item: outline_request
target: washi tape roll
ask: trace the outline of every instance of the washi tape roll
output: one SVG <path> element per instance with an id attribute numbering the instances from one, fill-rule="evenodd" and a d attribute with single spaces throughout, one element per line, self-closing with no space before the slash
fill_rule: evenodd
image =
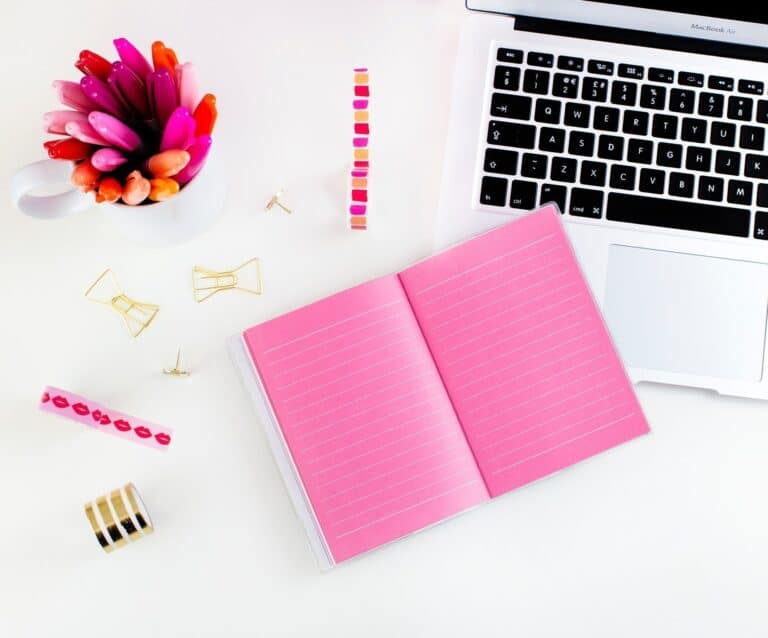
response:
<path id="1" fill-rule="evenodd" d="M 145 506 L 136 488 L 131 482 L 124 486 L 85 504 L 84 509 L 87 518 L 99 544 L 104 551 L 108 553 L 129 543 L 133 542 L 153 532 L 152 523 Z"/>
<path id="2" fill-rule="evenodd" d="M 173 430 L 114 410 L 89 399 L 61 389 L 48 386 L 43 392 L 39 406 L 41 410 L 73 420 L 92 428 L 157 449 L 165 450 L 171 443 Z"/>
<path id="3" fill-rule="evenodd" d="M 367 230 L 370 214 L 368 194 L 370 162 L 370 96 L 369 75 L 367 67 L 354 68 L 353 109 L 353 160 L 347 192 L 349 193 L 347 206 L 349 223 L 349 228 L 353 230 Z"/>

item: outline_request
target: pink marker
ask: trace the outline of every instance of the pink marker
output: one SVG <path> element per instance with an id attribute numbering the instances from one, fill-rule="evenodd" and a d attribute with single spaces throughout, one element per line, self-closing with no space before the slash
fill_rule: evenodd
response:
<path id="1" fill-rule="evenodd" d="M 94 105 L 85 94 L 80 84 L 75 82 L 58 80 L 53 82 L 53 87 L 56 91 L 58 100 L 65 106 L 72 108 L 79 111 L 88 112 L 94 108 Z"/>
<path id="2" fill-rule="evenodd" d="M 86 121 L 73 121 L 66 124 L 65 129 L 67 134 L 86 143 L 101 146 L 108 146 L 111 144 L 103 138 L 94 128 L 86 117 Z"/>
<path id="3" fill-rule="evenodd" d="M 137 133 L 113 116 L 103 112 L 93 111 L 88 117 L 90 123 L 100 136 L 113 145 L 123 150 L 131 152 L 135 151 L 141 147 L 142 143 L 141 139 Z"/>

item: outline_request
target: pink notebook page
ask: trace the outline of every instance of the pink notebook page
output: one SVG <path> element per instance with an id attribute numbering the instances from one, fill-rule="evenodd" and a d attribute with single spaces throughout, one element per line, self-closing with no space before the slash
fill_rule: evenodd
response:
<path id="1" fill-rule="evenodd" d="M 408 534 L 489 499 L 488 493 L 397 276 L 390 276 L 350 289 L 248 330 L 244 336 L 334 560 L 338 562 Z"/>
<path id="2" fill-rule="evenodd" d="M 521 218 L 413 266 L 399 275 L 406 291 L 481 470 L 492 497 L 542 477 L 649 431 L 647 423 L 566 237 L 556 209 L 550 206 Z"/>

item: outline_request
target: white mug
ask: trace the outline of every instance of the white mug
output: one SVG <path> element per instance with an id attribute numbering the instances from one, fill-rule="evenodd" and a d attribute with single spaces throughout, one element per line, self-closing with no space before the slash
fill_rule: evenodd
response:
<path id="1" fill-rule="evenodd" d="M 215 154 L 211 151 L 201 171 L 174 196 L 165 201 L 136 206 L 130 206 L 120 203 L 107 203 L 95 204 L 93 194 L 85 194 L 73 187 L 70 180 L 74 164 L 68 161 L 46 159 L 22 167 L 11 179 L 11 195 L 15 205 L 24 213 L 32 217 L 48 220 L 65 217 L 97 205 L 126 238 L 136 241 L 157 246 L 182 243 L 205 231 L 215 222 L 223 209 L 226 188 L 217 165 Z M 50 195 L 39 195 L 40 190 L 50 191 L 57 188 L 57 193 Z"/>

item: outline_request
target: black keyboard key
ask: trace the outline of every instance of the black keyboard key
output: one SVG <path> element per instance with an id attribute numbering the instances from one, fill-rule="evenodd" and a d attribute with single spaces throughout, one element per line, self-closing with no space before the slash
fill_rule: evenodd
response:
<path id="1" fill-rule="evenodd" d="M 765 129 L 761 127 L 742 125 L 740 133 L 740 147 L 745 149 L 763 151 L 765 142 Z"/>
<path id="2" fill-rule="evenodd" d="M 671 172 L 669 176 L 669 194 L 675 196 L 689 198 L 693 197 L 694 185 L 694 178 L 693 174 L 675 172 Z"/>
<path id="3" fill-rule="evenodd" d="M 536 205 L 537 183 L 520 180 L 513 180 L 511 185 L 510 206 L 513 208 L 528 210 L 533 209 Z"/>
<path id="4" fill-rule="evenodd" d="M 735 83 L 733 78 L 726 77 L 720 76 L 710 76 L 708 79 L 708 88 L 713 89 L 727 91 L 732 91 Z"/>
<path id="5" fill-rule="evenodd" d="M 678 118 L 674 116 L 659 114 L 655 114 L 653 118 L 652 135 L 655 137 L 666 139 L 675 139 L 677 135 L 678 122 Z"/>
<path id="6" fill-rule="evenodd" d="M 718 173 L 730 175 L 739 175 L 741 155 L 735 152 L 722 150 L 718 150 L 716 154 L 715 171 Z"/>
<path id="7" fill-rule="evenodd" d="M 768 179 L 768 156 L 750 154 L 746 154 L 745 160 L 744 175 L 747 177 L 762 179 Z"/>
<path id="8" fill-rule="evenodd" d="M 682 71 L 678 73 L 678 83 L 685 86 L 704 87 L 704 75 L 697 73 Z"/>
<path id="9" fill-rule="evenodd" d="M 617 189 L 630 190 L 634 189 L 634 185 L 636 173 L 635 167 L 616 164 L 611 167 L 610 180 L 610 186 Z"/>
<path id="10" fill-rule="evenodd" d="M 721 178 L 706 176 L 702 176 L 699 180 L 698 197 L 703 200 L 720 202 L 723 198 L 724 188 L 724 180 Z"/>
<path id="11" fill-rule="evenodd" d="M 517 169 L 518 155 L 517 151 L 510 151 L 493 148 L 489 148 L 485 150 L 484 163 L 484 170 L 487 172 L 514 175 Z"/>
<path id="12" fill-rule="evenodd" d="M 566 204 L 565 206 L 567 190 L 565 186 L 552 184 L 543 184 L 541 188 L 539 203 L 541 205 L 553 202 L 557 205 L 561 214 L 564 214 L 566 210 Z"/>
<path id="13" fill-rule="evenodd" d="M 671 89 L 670 94 L 670 98 L 669 109 L 674 112 L 687 113 L 693 113 L 695 106 L 695 91 L 684 89 Z"/>
<path id="14" fill-rule="evenodd" d="M 599 140 L 598 149 L 598 156 L 603 159 L 622 161 L 623 155 L 624 140 L 622 137 L 606 135 L 601 135 Z"/>
<path id="15" fill-rule="evenodd" d="M 635 65 L 619 64 L 618 70 L 618 74 L 620 77 L 631 78 L 640 80 L 643 79 L 644 73 L 644 67 Z"/>
<path id="16" fill-rule="evenodd" d="M 764 208 L 768 208 L 768 184 L 759 184 L 757 191 L 757 206 Z"/>
<path id="17" fill-rule="evenodd" d="M 557 101 L 547 99 L 539 98 L 536 103 L 535 116 L 535 121 L 544 123 L 555 124 L 559 124 L 560 120 L 561 103 Z"/>
<path id="18" fill-rule="evenodd" d="M 531 69 L 527 69 L 524 74 L 523 89 L 524 92 L 528 93 L 544 95 L 548 93 L 549 89 L 550 74 L 546 71 L 542 71 Z"/>
<path id="19" fill-rule="evenodd" d="M 576 176 L 577 162 L 574 158 L 556 157 L 552 159 L 551 170 L 551 178 L 553 181 L 564 182 L 568 182 L 572 183 L 576 181 Z"/>
<path id="20" fill-rule="evenodd" d="M 514 49 L 504 48 L 500 48 L 497 53 L 497 60 L 501 62 L 512 63 L 519 64 L 523 62 L 523 51 Z"/>
<path id="21" fill-rule="evenodd" d="M 534 148 L 536 129 L 533 125 L 521 124 L 491 120 L 489 124 L 487 143 L 494 145 L 507 146 L 521 148 Z"/>
<path id="22" fill-rule="evenodd" d="M 594 152 L 595 135 L 592 133 L 577 131 L 573 131 L 570 133 L 568 153 L 572 155 L 591 157 Z"/>
<path id="23" fill-rule="evenodd" d="M 730 180 L 728 186 L 727 200 L 729 203 L 750 206 L 752 202 L 753 187 L 751 182 L 736 180 Z"/>
<path id="24" fill-rule="evenodd" d="M 525 153 L 522 157 L 520 172 L 521 176 L 525 177 L 542 179 L 546 178 L 548 160 L 548 156 L 530 153 Z"/>
<path id="25" fill-rule="evenodd" d="M 745 209 L 736 209 L 726 206 L 669 200 L 624 193 L 611 193 L 608 198 L 607 215 L 608 220 L 684 230 L 744 237 L 748 237 L 750 228 L 750 211 Z"/>
<path id="26" fill-rule="evenodd" d="M 707 122 L 704 120 L 693 118 L 683 118 L 681 126 L 681 140 L 689 142 L 702 143 L 706 143 Z"/>
<path id="27" fill-rule="evenodd" d="M 498 206 L 505 206 L 506 202 L 507 180 L 503 178 L 491 177 L 482 177 L 480 199 L 480 203 L 485 205 Z"/>
<path id="28" fill-rule="evenodd" d="M 728 108 L 727 115 L 729 119 L 733 119 L 745 121 L 749 121 L 752 119 L 753 105 L 753 99 L 737 96 L 731 96 L 728 101 Z"/>
<path id="29" fill-rule="evenodd" d="M 768 239 L 768 213 L 764 212 L 758 211 L 755 216 L 755 223 L 754 236 L 756 239 L 760 239 L 764 240 Z"/>
<path id="30" fill-rule="evenodd" d="M 674 71 L 670 70 L 651 67 L 648 73 L 648 80 L 655 82 L 670 83 L 674 82 Z"/>
<path id="31" fill-rule="evenodd" d="M 557 129 L 548 127 L 544 127 L 540 130 L 539 145 L 539 150 L 558 153 L 562 153 L 564 151 L 565 143 L 565 131 L 562 129 Z"/>
<path id="32" fill-rule="evenodd" d="M 764 124 L 768 124 L 768 100 L 759 100 L 757 105 L 756 118 L 756 122 Z"/>
<path id="33" fill-rule="evenodd" d="M 612 85 L 611 94 L 611 102 L 615 104 L 621 104 L 625 106 L 635 106 L 637 98 L 637 84 L 629 82 L 614 81 Z"/>
<path id="34" fill-rule="evenodd" d="M 583 71 L 584 65 L 584 59 L 582 58 L 566 56 L 558 56 L 558 68 L 562 70 L 577 71 Z"/>
<path id="35" fill-rule="evenodd" d="M 644 112 L 640 111 L 625 110 L 622 131 L 627 134 L 642 135 L 646 135 L 648 130 L 649 114 Z"/>
<path id="36" fill-rule="evenodd" d="M 759 81 L 744 80 L 740 80 L 738 84 L 738 91 L 742 93 L 761 95 L 764 93 L 764 83 Z"/>
<path id="37" fill-rule="evenodd" d="M 574 216 L 594 218 L 601 218 L 603 215 L 603 204 L 604 196 L 602 192 L 598 190 L 579 188 L 572 188 L 571 195 L 569 213 Z"/>
<path id="38" fill-rule="evenodd" d="M 582 90 L 582 99 L 587 101 L 604 102 L 607 100 L 608 90 L 608 80 L 601 78 L 585 77 L 583 81 Z"/>
<path id="39" fill-rule="evenodd" d="M 552 95 L 556 97 L 560 97 L 573 99 L 578 97 L 579 77 L 575 75 L 556 73 L 554 76 L 553 90 Z"/>
<path id="40" fill-rule="evenodd" d="M 712 152 L 710 148 L 690 146 L 687 151 L 686 160 L 686 169 L 696 171 L 709 172 L 711 165 L 711 160 Z"/>
<path id="41" fill-rule="evenodd" d="M 495 68 L 494 79 L 494 88 L 503 90 L 514 91 L 519 90 L 521 73 L 519 68 L 499 65 Z"/>
<path id="42" fill-rule="evenodd" d="M 724 110 L 725 99 L 723 95 L 711 93 L 701 92 L 699 99 L 699 106 L 698 111 L 699 115 L 714 117 L 722 117 Z"/>
<path id="43" fill-rule="evenodd" d="M 611 131 L 618 131 L 619 127 L 620 113 L 618 109 L 610 107 L 598 106 L 595 109 L 593 127 L 598 130 Z"/>
<path id="44" fill-rule="evenodd" d="M 612 62 L 595 60 L 590 60 L 588 64 L 588 71 L 589 73 L 605 75 L 613 75 L 614 71 L 614 63 Z"/>
<path id="45" fill-rule="evenodd" d="M 490 114 L 494 117 L 525 120 L 529 120 L 531 115 L 532 99 L 526 96 L 505 94 L 501 93 L 494 93 L 492 97 Z"/>
<path id="46" fill-rule="evenodd" d="M 651 164 L 653 156 L 653 151 L 654 143 L 650 140 L 633 138 L 629 140 L 628 147 L 627 160 L 631 162 L 645 164 Z"/>
<path id="47" fill-rule="evenodd" d="M 580 182 L 586 185 L 603 187 L 605 184 L 607 172 L 607 166 L 605 163 L 586 160 L 582 162 L 581 169 Z"/>
<path id="48" fill-rule="evenodd" d="M 639 191 L 659 194 L 664 194 L 665 174 L 662 170 L 644 168 L 640 170 L 639 187 Z"/>
<path id="49" fill-rule="evenodd" d="M 643 85 L 641 89 L 640 106 L 644 108 L 661 110 L 660 109 L 664 109 L 666 100 L 666 88 L 664 87 L 649 85 Z"/>
<path id="50" fill-rule="evenodd" d="M 554 64 L 554 56 L 550 54 L 537 52 L 529 52 L 527 56 L 527 64 L 531 66 L 551 68 Z"/>
<path id="51" fill-rule="evenodd" d="M 667 143 L 659 143 L 657 155 L 657 164 L 661 166 L 675 168 L 681 168 L 683 149 L 682 145 Z"/>
<path id="52" fill-rule="evenodd" d="M 589 105 L 572 102 L 565 105 L 565 112 L 564 123 L 569 126 L 584 127 L 588 127 L 590 118 L 591 107 Z"/>
<path id="53" fill-rule="evenodd" d="M 712 122 L 710 138 L 710 143 L 719 146 L 734 146 L 736 139 L 736 127 L 733 123 L 717 122 Z"/>

